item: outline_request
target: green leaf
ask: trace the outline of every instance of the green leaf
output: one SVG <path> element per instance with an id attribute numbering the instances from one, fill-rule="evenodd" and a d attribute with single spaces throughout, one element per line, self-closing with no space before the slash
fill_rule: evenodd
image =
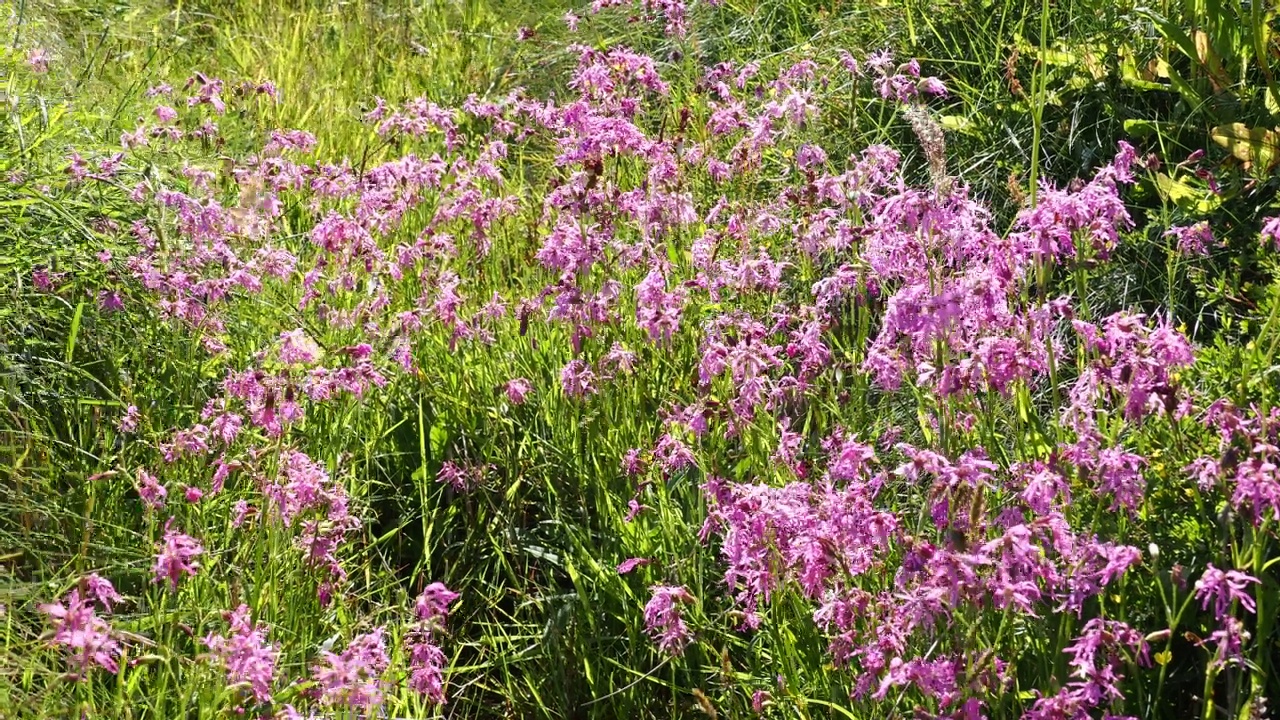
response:
<path id="1" fill-rule="evenodd" d="M 1266 128 L 1251 128 L 1239 122 L 1216 126 L 1209 134 L 1215 143 L 1227 149 L 1237 158 L 1251 165 L 1259 166 L 1263 170 L 1272 168 L 1280 157 L 1280 134 Z"/>
<path id="2" fill-rule="evenodd" d="M 1159 128 L 1158 123 L 1148 120 L 1132 119 L 1124 120 L 1123 127 L 1126 134 L 1135 137 L 1144 137 L 1159 134 Z"/>
<path id="3" fill-rule="evenodd" d="M 1160 33 L 1190 59 L 1195 62 L 1199 61 L 1198 53 L 1194 42 L 1178 25 L 1152 10 L 1148 9 L 1140 9 L 1139 14 L 1145 16 L 1153 22 Z"/>
<path id="4" fill-rule="evenodd" d="M 1218 208 L 1222 202 L 1221 197 L 1205 188 L 1196 187 L 1169 176 L 1164 173 L 1156 173 L 1156 186 L 1162 197 L 1173 202 L 1181 209 L 1187 212 L 1203 215 L 1210 213 Z"/>
<path id="5" fill-rule="evenodd" d="M 974 130 L 974 124 L 968 117 L 957 115 L 941 115 L 936 117 L 939 123 L 945 130 L 975 135 L 977 134 Z"/>
<path id="6" fill-rule="evenodd" d="M 438 458 L 442 457 L 448 440 L 448 432 L 443 423 L 438 422 L 430 428 L 429 438 L 431 451 L 433 457 Z"/>
<path id="7" fill-rule="evenodd" d="M 70 329 L 65 352 L 65 363 L 71 364 L 85 305 L 85 301 L 81 300 L 78 304 L 75 310 Z"/>

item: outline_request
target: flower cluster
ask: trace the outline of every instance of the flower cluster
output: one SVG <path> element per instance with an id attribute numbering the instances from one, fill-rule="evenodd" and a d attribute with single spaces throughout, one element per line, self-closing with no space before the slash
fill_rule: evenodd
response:
<path id="1" fill-rule="evenodd" d="M 92 668 L 99 667 L 111 673 L 119 672 L 119 660 L 122 648 L 107 622 L 97 615 L 92 599 L 98 600 L 106 610 L 110 610 L 110 601 L 119 599 L 110 583 L 93 575 L 96 580 L 89 583 L 89 598 L 82 595 L 80 589 L 73 589 L 63 601 L 42 605 L 40 609 L 53 623 L 53 632 L 49 642 L 54 646 L 63 650 L 74 677 L 84 679 Z"/>
<path id="2" fill-rule="evenodd" d="M 1198 488 L 1258 530 L 1280 518 L 1280 410 L 1204 403 L 1183 381 L 1196 350 L 1172 316 L 1110 308 L 1096 313 L 1063 279 L 1114 256 L 1132 222 L 1122 196 L 1141 162 L 1127 142 L 1089 178 L 1060 188 L 1045 181 L 1006 232 L 966 184 L 947 175 L 945 135 L 929 104 L 947 101 L 944 81 L 885 52 L 779 66 L 718 63 L 679 99 L 658 60 L 626 48 L 570 47 L 576 62 L 563 97 L 534 99 L 522 90 L 446 108 L 424 97 L 393 104 L 378 97 L 364 120 L 389 151 L 360 169 L 316 158 L 317 138 L 303 130 L 270 128 L 247 157 L 144 175 L 127 191 L 140 220 L 116 232 L 134 247 L 123 259 L 104 251 L 99 262 L 125 266 L 141 297 L 218 372 L 193 412 L 154 438 L 154 463 L 136 472 L 135 491 L 147 519 L 168 508 L 151 573 L 161 596 L 227 552 L 210 529 L 222 523 L 233 542 L 279 541 L 280 559 L 335 618 L 366 601 L 347 574 L 374 509 L 361 503 L 358 461 L 323 446 L 324 426 L 340 435 L 352 414 L 397 406 L 392 388 L 422 381 L 435 393 L 445 363 L 458 363 L 460 384 L 435 395 L 439 423 L 453 422 L 454 389 L 482 407 L 477 425 L 498 437 L 515 418 L 537 429 L 571 417 L 574 453 L 591 417 L 648 410 L 619 434 L 627 527 L 643 538 L 683 486 L 707 512 L 696 539 L 716 554 L 737 631 L 768 629 L 773 613 L 802 607 L 858 701 L 879 702 L 907 694 L 930 716 L 977 718 L 1019 682 L 1028 718 L 1082 718 L 1123 700 L 1126 676 L 1149 664 L 1146 636 L 1104 610 L 1144 556 L 1121 529 L 1152 512 L 1151 478 L 1202 431 L 1220 442 L 1185 467 Z M 433 706 L 446 704 L 445 625 L 458 594 L 435 581 L 412 601 L 413 619 L 351 636 L 342 652 L 309 649 L 308 704 L 371 716 L 404 686 Z M 147 94 L 156 104 L 106 157 L 68 156 L 67 183 L 121 185 L 139 154 L 211 142 L 241 103 L 275 101 L 270 82 L 232 84 L 198 74 L 180 90 L 161 85 Z M 420 426 L 424 503 L 466 500 L 534 468 L 523 439 L 511 456 L 485 454 L 500 443 Z M 240 709 L 269 706 L 287 671 L 285 638 L 239 606 L 203 640 Z M 879 144 L 842 159 L 820 145 L 824 91 L 835 83 L 902 110 L 921 144 L 933 184 L 914 187 L 911 156 Z M 660 652 L 676 659 L 698 640 L 689 619 L 711 617 L 683 582 L 684 563 L 668 562 L 648 548 L 610 560 L 622 583 L 662 572 L 638 618 Z M 61 602 L 43 606 L 75 675 L 119 670 L 120 643 L 96 611 L 124 601 L 108 581 L 93 574 Z M 1202 613 L 1213 614 L 1213 667 L 1244 663 L 1263 570 L 1206 565 L 1193 589 Z M 1016 677 L 1030 628 L 1055 615 L 1080 630 L 1060 637 L 1066 677 Z M 691 5 L 677 0 L 595 0 L 592 13 L 627 4 L 685 34 Z M 1206 254 L 1215 243 L 1208 224 L 1169 228 L 1168 236 L 1184 255 Z M 127 405 L 116 427 L 141 446 L 162 413 Z M 876 421 L 842 414 L 857 393 L 889 409 Z M 1143 430 L 1174 428 L 1177 448 L 1156 451 Z M 112 288 L 96 296 L 103 312 L 129 310 Z M 549 157 L 546 176 L 533 180 L 524 163 L 537 153 Z M 57 292 L 58 278 L 42 268 L 31 279 L 40 292 Z M 761 713 L 775 696 L 756 689 L 751 707 Z M 1261 234 L 1280 243 L 1280 220 L 1270 219 Z"/>
<path id="3" fill-rule="evenodd" d="M 229 614 L 229 634 L 224 636 L 210 633 L 202 641 L 225 667 L 228 687 L 244 687 L 256 703 L 269 703 L 272 697 L 271 687 L 274 679 L 280 650 L 266 641 L 267 629 L 265 625 L 252 623 L 248 606 L 242 604 Z"/>

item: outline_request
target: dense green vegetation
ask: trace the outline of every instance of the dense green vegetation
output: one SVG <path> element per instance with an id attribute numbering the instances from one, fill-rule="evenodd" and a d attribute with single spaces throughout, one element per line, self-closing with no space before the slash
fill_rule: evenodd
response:
<path id="1" fill-rule="evenodd" d="M 0 283 L 0 717 L 1020 717 L 1261 718 L 1280 693 L 1276 527 L 1280 527 L 1280 180 L 1280 49 L 1276 11 L 1264 3 L 738 1 L 434 0 L 140 2 L 0 0 Z"/>

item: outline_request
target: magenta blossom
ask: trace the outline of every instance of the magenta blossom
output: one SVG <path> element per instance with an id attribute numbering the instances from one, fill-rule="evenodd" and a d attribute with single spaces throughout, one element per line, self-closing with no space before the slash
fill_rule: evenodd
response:
<path id="1" fill-rule="evenodd" d="M 87 576 L 84 580 L 87 596 L 98 601 L 109 615 L 112 610 L 113 603 L 123 602 L 124 598 L 118 593 L 111 582 L 95 573 Z"/>
<path id="2" fill-rule="evenodd" d="M 1263 238 L 1272 240 L 1275 244 L 1277 250 L 1280 250 L 1280 217 L 1275 217 L 1264 220 L 1261 233 Z"/>
<path id="3" fill-rule="evenodd" d="M 533 386 L 529 380 L 521 377 L 509 380 L 505 385 L 505 390 L 508 400 L 515 405 L 521 405 L 525 403 L 533 390 Z"/>
<path id="4" fill-rule="evenodd" d="M 112 637 L 109 625 L 97 616 L 92 606 L 81 597 L 79 590 L 72 590 L 64 602 L 41 605 L 40 610 L 48 615 L 54 626 L 54 634 L 49 643 L 66 651 L 73 675 L 78 679 L 83 679 L 92 667 L 100 667 L 114 674 L 119 670 L 118 660 L 121 650 L 119 643 Z"/>
<path id="5" fill-rule="evenodd" d="M 684 586 L 655 585 L 651 588 L 652 596 L 644 610 L 644 619 L 647 631 L 653 636 L 662 652 L 679 656 L 692 639 L 692 635 L 682 616 L 681 605 L 695 603 L 695 599 Z"/>
<path id="6" fill-rule="evenodd" d="M 26 58 L 26 62 L 29 68 L 35 73 L 42 74 L 48 72 L 49 68 L 49 56 L 47 50 L 43 48 L 37 48 L 30 51 Z"/>
<path id="7" fill-rule="evenodd" d="M 1256 606 L 1254 600 L 1247 592 L 1248 583 L 1259 584 L 1259 579 L 1238 570 L 1222 571 L 1209 562 L 1204 573 L 1195 585 L 1195 596 L 1202 601 L 1201 609 L 1208 609 L 1211 602 L 1214 606 L 1215 617 L 1220 620 L 1226 615 L 1230 604 L 1234 601 L 1239 601 L 1241 606 L 1250 613 L 1256 613 Z"/>
<path id="8" fill-rule="evenodd" d="M 261 703 L 271 702 L 271 685 L 274 678 L 276 664 L 280 654 L 278 649 L 266 641 L 266 625 L 251 623 L 248 605 L 242 604 L 229 614 L 230 633 L 226 636 L 209 634 L 202 640 L 210 649 L 212 653 L 225 667 L 228 686 L 246 686 L 256 702 Z"/>
<path id="9" fill-rule="evenodd" d="M 443 671 L 446 664 L 446 657 L 442 649 L 434 642 L 430 631 L 423 628 L 415 628 L 406 635 L 404 642 L 410 668 L 409 687 L 433 704 L 444 705 L 447 701 L 444 689 L 444 678 Z"/>
<path id="10" fill-rule="evenodd" d="M 419 620 L 426 621 L 446 618 L 449 613 L 449 606 L 459 598 L 459 594 L 450 590 L 442 582 L 433 582 L 422 591 L 415 601 L 415 614 Z"/>
<path id="11" fill-rule="evenodd" d="M 185 575 L 194 576 L 199 566 L 193 559 L 204 553 L 204 549 L 198 541 L 190 536 L 172 529 L 173 517 L 166 522 L 163 538 L 153 566 L 154 582 L 158 583 L 164 581 L 168 582 L 171 590 L 176 590 L 180 579 Z"/>
<path id="12" fill-rule="evenodd" d="M 574 360 L 564 366 L 561 372 L 561 384 L 566 395 L 573 397 L 582 397 L 595 393 L 595 374 L 587 364 L 581 360 Z"/>
<path id="13" fill-rule="evenodd" d="M 341 654 L 326 651 L 322 652 L 323 662 L 313 668 L 313 677 L 318 687 L 321 705 L 346 707 L 367 712 L 381 705 L 383 700 L 383 674 L 389 665 L 383 629 L 379 627 L 368 633 L 355 637 Z"/>
<path id="14" fill-rule="evenodd" d="M 157 478 L 144 469 L 140 469 L 138 473 L 138 494 L 147 510 L 156 510 L 164 507 L 167 494 L 167 490 L 164 485 L 160 484 Z"/>
<path id="15" fill-rule="evenodd" d="M 619 564 L 616 569 L 619 575 L 624 575 L 629 573 L 638 567 L 646 566 L 651 564 L 652 560 L 648 558 L 642 558 L 635 557 L 625 560 Z"/>
<path id="16" fill-rule="evenodd" d="M 1190 226 L 1172 226 L 1164 233 L 1164 237 L 1172 237 L 1176 239 L 1178 251 L 1184 255 L 1208 255 L 1209 247 L 1214 244 L 1214 238 L 1206 220 Z"/>
<path id="17" fill-rule="evenodd" d="M 140 418 L 139 410 L 136 405 L 131 404 L 126 409 L 117 426 L 119 431 L 124 434 L 130 434 L 136 431 Z"/>

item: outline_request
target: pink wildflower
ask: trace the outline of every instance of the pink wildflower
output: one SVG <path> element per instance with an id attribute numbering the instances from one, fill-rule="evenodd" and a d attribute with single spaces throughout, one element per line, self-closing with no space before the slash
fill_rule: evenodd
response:
<path id="1" fill-rule="evenodd" d="M 449 612 L 449 606 L 459 598 L 459 594 L 451 591 L 442 582 L 432 582 L 416 598 L 414 607 L 417 618 L 422 621 L 428 621 L 446 618 Z"/>
<path id="2" fill-rule="evenodd" d="M 49 58 L 47 50 L 43 48 L 37 48 L 30 51 L 25 59 L 28 66 L 33 72 L 42 74 L 48 72 L 49 68 Z"/>
<path id="3" fill-rule="evenodd" d="M 279 355 L 281 362 L 290 365 L 309 365 L 317 361 L 321 353 L 319 346 L 307 335 L 305 331 L 300 328 L 282 333 L 280 337 Z"/>
<path id="4" fill-rule="evenodd" d="M 160 484 L 155 476 L 143 469 L 138 470 L 138 484 L 137 491 L 147 510 L 156 510 L 164 507 L 167 494 L 167 490 L 164 485 Z"/>
<path id="5" fill-rule="evenodd" d="M 438 472 L 436 478 L 436 482 L 448 484 L 458 492 L 468 492 L 482 485 L 490 466 L 482 464 L 465 464 L 452 461 L 445 461 Z"/>
<path id="6" fill-rule="evenodd" d="M 680 605 L 692 603 L 696 600 L 683 586 L 672 586 L 656 585 L 651 587 L 652 596 L 644 610 L 644 618 L 646 629 L 655 639 L 660 650 L 671 655 L 681 655 L 692 638 L 690 631 L 682 617 Z"/>
<path id="7" fill-rule="evenodd" d="M 561 372 L 561 384 L 565 394 L 574 397 L 581 397 L 595 393 L 595 375 L 588 365 L 581 360 L 573 360 L 564 367 Z"/>
<path id="8" fill-rule="evenodd" d="M 1250 613 L 1257 612 L 1254 600 L 1246 590 L 1249 583 L 1259 584 L 1259 579 L 1238 570 L 1221 571 L 1210 562 L 1201 577 L 1195 584 L 1195 596 L 1202 601 L 1201 609 L 1207 609 L 1213 603 L 1215 617 L 1220 620 L 1225 616 L 1232 601 L 1239 601 L 1241 606 Z"/>
<path id="9" fill-rule="evenodd" d="M 54 277 L 46 268 L 38 267 L 32 270 L 32 285 L 38 291 L 44 293 L 52 292 L 54 288 Z"/>
<path id="10" fill-rule="evenodd" d="M 123 434 L 130 434 L 136 431 L 139 423 L 140 417 L 138 406 L 130 404 L 121 418 L 117 426 L 118 430 Z"/>
<path id="11" fill-rule="evenodd" d="M 280 654 L 278 649 L 266 641 L 267 629 L 265 625 L 251 623 L 248 605 L 242 604 L 229 614 L 230 634 L 225 636 L 210 633 L 202 640 L 225 667 L 228 686 L 243 686 L 248 688 L 254 700 L 259 703 L 271 702 L 271 685 L 274 678 L 276 664 Z"/>
<path id="12" fill-rule="evenodd" d="M 507 382 L 505 386 L 506 395 L 511 403 L 515 405 L 522 405 L 527 401 L 528 395 L 532 393 L 533 387 L 530 381 L 522 377 L 512 379 Z"/>
<path id="13" fill-rule="evenodd" d="M 369 633 L 356 636 L 340 655 L 327 650 L 322 653 L 323 662 L 313 668 L 313 677 L 319 687 L 320 703 L 327 706 L 341 706 L 368 712 L 383 703 L 382 676 L 389 664 L 383 630 L 380 626 Z"/>
<path id="14" fill-rule="evenodd" d="M 1275 244 L 1276 249 L 1280 252 L 1280 216 L 1264 220 L 1261 232 L 1262 239 L 1271 239 Z"/>
<path id="15" fill-rule="evenodd" d="M 648 558 L 642 558 L 634 557 L 625 560 L 617 566 L 616 570 L 619 575 L 624 575 L 632 572 L 635 568 L 649 565 L 652 561 Z"/>
<path id="16" fill-rule="evenodd" d="M 113 603 L 123 602 L 124 598 L 117 592 L 111 582 L 95 573 L 87 576 L 84 580 L 88 596 L 98 601 L 107 613 L 111 612 Z"/>
<path id="17" fill-rule="evenodd" d="M 446 663 L 445 653 L 433 640 L 431 633 L 423 628 L 414 628 L 405 637 L 405 648 L 408 655 L 410 672 L 409 687 L 416 692 L 425 697 L 433 704 L 444 705 L 447 701 L 444 691 L 443 669 Z"/>
<path id="18" fill-rule="evenodd" d="M 1208 255 L 1209 247 L 1215 242 L 1206 220 L 1190 226 L 1172 226 L 1165 231 L 1164 236 L 1176 238 L 1178 251 L 1184 255 Z"/>
<path id="19" fill-rule="evenodd" d="M 153 565 L 154 582 L 168 581 L 171 590 L 176 590 L 180 579 L 184 576 L 194 576 L 199 566 L 193 559 L 204 553 L 204 549 L 200 543 L 190 536 L 172 529 L 173 517 L 166 522 L 163 539 Z"/>
<path id="20" fill-rule="evenodd" d="M 119 668 L 117 660 L 121 651 L 119 643 L 112 637 L 109 625 L 96 615 L 92 605 L 83 600 L 78 590 L 73 589 L 63 603 L 52 603 L 39 606 L 40 610 L 50 617 L 54 627 L 54 633 L 50 641 L 53 646 L 63 648 L 68 654 L 68 661 L 73 667 L 73 676 L 82 680 L 93 666 L 100 667 L 112 673 L 117 673 Z"/>

